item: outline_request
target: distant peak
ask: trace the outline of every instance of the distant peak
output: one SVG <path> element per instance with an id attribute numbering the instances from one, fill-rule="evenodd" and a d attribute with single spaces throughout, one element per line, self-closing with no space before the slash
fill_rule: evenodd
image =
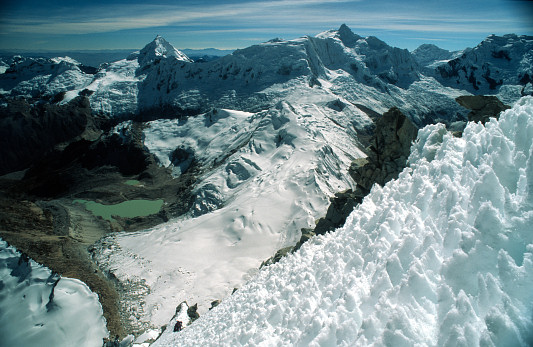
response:
<path id="1" fill-rule="evenodd" d="M 339 37 L 342 42 L 343 42 L 345 46 L 350 47 L 354 47 L 356 43 L 361 37 L 352 32 L 352 31 L 346 24 L 342 24 L 339 29 L 338 32 Z"/>
<path id="2" fill-rule="evenodd" d="M 154 40 L 145 46 L 139 53 L 138 61 L 141 66 L 147 65 L 155 61 L 160 59 L 173 57 L 179 60 L 189 62 L 193 61 L 182 52 L 177 49 L 173 46 L 161 36 L 157 35 Z"/>
<path id="3" fill-rule="evenodd" d="M 340 32 L 346 32 L 346 31 L 353 34 L 353 33 L 349 27 L 345 24 L 344 23 L 340 26 L 339 31 Z"/>

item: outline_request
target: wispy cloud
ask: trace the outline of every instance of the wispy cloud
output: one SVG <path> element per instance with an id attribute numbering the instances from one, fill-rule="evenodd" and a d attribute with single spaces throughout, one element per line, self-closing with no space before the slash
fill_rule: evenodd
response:
<path id="1" fill-rule="evenodd" d="M 212 5 L 200 8 L 193 6 L 147 5 L 118 6 L 114 5 L 90 8 L 82 14 L 67 13 L 63 10 L 58 13 L 51 13 L 46 16 L 37 16 L 21 18 L 13 15 L 5 14 L 2 27 L 4 31 L 23 33 L 56 34 L 60 33 L 79 34 L 85 34 L 109 32 L 130 29 L 139 29 L 175 25 L 189 25 L 201 21 L 216 20 L 222 23 L 226 21 L 238 22 L 250 17 L 256 18 L 261 17 L 264 21 L 268 21 L 268 14 L 283 14 L 287 9 L 305 11 L 306 7 L 323 4 L 323 1 L 313 0 L 281 0 L 277 1 L 243 2 L 245 3 Z M 337 3 L 358 2 L 352 0 L 334 0 L 329 3 Z"/>
<path id="2" fill-rule="evenodd" d="M 352 4 L 360 1 L 339 0 L 326 2 L 315 0 L 280 0 L 276 1 L 245 2 L 229 4 L 218 4 L 206 6 L 160 5 L 143 4 L 127 6 L 110 5 L 106 6 L 90 7 L 81 14 L 67 13 L 63 10 L 56 13 L 50 13 L 46 16 L 21 17 L 4 15 L 2 27 L 3 32 L 47 34 L 87 34 L 111 32 L 130 29 L 139 29 L 168 26 L 179 26 L 214 23 L 221 25 L 230 23 L 238 28 L 252 23 L 259 26 L 263 23 L 270 25 L 274 24 L 295 25 L 324 23 L 322 24 L 349 22 L 356 28 L 414 31 L 485 32 L 499 22 L 503 24 L 505 20 L 492 17 L 482 18 L 465 15 L 459 16 L 455 13 L 446 13 L 442 14 L 426 13 L 424 9 L 418 10 L 409 9 L 409 13 L 389 13 L 379 10 L 347 11 L 343 8 L 332 4 Z M 430 17 L 432 22 L 428 23 Z"/>
<path id="3" fill-rule="evenodd" d="M 229 42 L 236 47 L 248 44 L 252 36 L 260 41 L 277 36 L 289 38 L 336 28 L 345 23 L 356 32 L 366 36 L 386 33 L 401 34 L 407 38 L 425 36 L 431 37 L 460 35 L 483 36 L 493 33 L 527 33 L 533 31 L 533 25 L 510 15 L 510 11 L 501 14 L 493 5 L 501 0 L 483 0 L 438 2 L 418 0 L 403 2 L 388 0 L 331 0 L 327 1 L 311 0 L 285 0 L 269 1 L 235 0 L 228 4 L 209 0 L 198 3 L 187 0 L 174 4 L 149 3 L 128 5 L 120 5 L 110 0 L 109 4 L 85 2 L 82 9 L 78 8 L 79 4 L 73 1 L 71 6 L 53 8 L 44 3 L 39 10 L 30 11 L 13 8 L 0 8 L 0 37 L 6 41 L 9 36 L 34 37 L 34 42 L 44 36 L 84 35 L 94 37 L 117 37 L 116 32 L 137 30 L 159 32 L 170 31 L 182 41 L 193 41 L 190 37 L 195 36 L 197 41 L 207 42 L 210 34 L 228 34 L 225 44 Z M 236 33 L 243 33 L 238 39 Z"/>

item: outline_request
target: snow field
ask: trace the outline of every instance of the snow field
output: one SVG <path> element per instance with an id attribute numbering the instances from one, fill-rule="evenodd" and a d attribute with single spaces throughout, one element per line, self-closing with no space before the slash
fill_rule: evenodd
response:
<path id="1" fill-rule="evenodd" d="M 333 233 L 312 239 L 296 253 L 261 271 L 248 283 L 181 333 L 165 332 L 153 346 L 219 345 L 224 346 L 258 345 L 263 346 L 361 346 L 365 345 L 388 346 L 527 346 L 533 343 L 533 176 L 533 98 L 527 97 L 502 114 L 499 121 L 493 120 L 484 125 L 469 123 L 462 138 L 455 138 L 440 124 L 423 128 L 412 148 L 409 167 L 395 180 L 382 187 L 376 186 L 350 216 L 344 226 Z"/>
<path id="2" fill-rule="evenodd" d="M 20 253 L 0 239 L 0 345 L 5 346 L 63 346 L 67 347 L 76 346 L 98 347 L 102 345 L 103 338 L 108 336 L 105 319 L 97 295 L 91 291 L 85 284 L 78 280 L 58 276 L 46 268 L 32 260 L 28 262 L 20 262 Z M 53 300 L 49 299 L 53 290 Z"/>

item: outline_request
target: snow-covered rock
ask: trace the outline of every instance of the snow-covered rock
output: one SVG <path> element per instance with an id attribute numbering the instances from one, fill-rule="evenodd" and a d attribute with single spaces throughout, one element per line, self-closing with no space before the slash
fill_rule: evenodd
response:
<path id="1" fill-rule="evenodd" d="M 350 216 L 344 226 L 335 232 L 314 238 L 303 245 L 299 251 L 264 269 L 235 293 L 181 332 L 166 331 L 153 346 L 244 345 L 277 346 L 281 345 L 322 346 L 385 345 L 404 346 L 423 345 L 438 346 L 461 345 L 528 346 L 533 342 L 533 237 L 533 98 L 527 96 L 501 115 L 499 120 L 493 119 L 485 124 L 469 123 L 461 139 L 454 137 L 441 125 L 430 125 L 420 131 L 409 159 L 411 166 L 383 187 L 376 186 Z"/>
<path id="2" fill-rule="evenodd" d="M 97 295 L 91 291 L 85 284 L 78 280 L 58 276 L 45 267 L 22 255 L 4 241 L 0 239 L 0 328 L 1 344 L 5 346 L 66 346 L 101 346 L 104 337 L 108 336 L 105 319 Z"/>

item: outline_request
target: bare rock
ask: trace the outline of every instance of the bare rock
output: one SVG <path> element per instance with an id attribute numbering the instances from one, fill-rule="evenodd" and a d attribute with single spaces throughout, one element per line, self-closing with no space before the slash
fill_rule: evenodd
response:
<path id="1" fill-rule="evenodd" d="M 495 96 L 490 96 L 477 95 L 473 96 L 461 96 L 455 99 L 460 105 L 472 111 L 467 115 L 469 121 L 481 122 L 483 124 L 493 117 L 497 119 L 499 118 L 499 114 L 503 111 L 510 108 L 510 106 L 504 104 Z"/>

